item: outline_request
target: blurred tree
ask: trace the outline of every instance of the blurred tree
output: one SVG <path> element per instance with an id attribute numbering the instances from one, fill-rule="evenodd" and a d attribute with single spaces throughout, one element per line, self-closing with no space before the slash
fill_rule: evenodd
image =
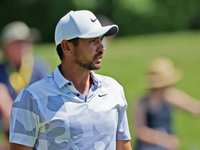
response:
<path id="1" fill-rule="evenodd" d="M 28 26 L 33 27 L 39 29 L 42 35 L 43 41 L 48 42 L 53 42 L 54 38 L 54 30 L 56 25 L 60 18 L 66 14 L 69 10 L 76 9 L 76 7 L 73 1 L 71 0 L 64 1 L 62 0 L 57 1 L 53 0 L 23 0 L 1 0 L 0 3 L 0 16 L 2 16 L 2 19 L 0 23 L 0 29 L 1 29 L 7 24 L 13 21 L 24 21 Z"/>
<path id="2" fill-rule="evenodd" d="M 19 20 L 26 22 L 29 26 L 37 28 L 42 32 L 43 42 L 53 42 L 54 38 L 54 30 L 57 23 L 60 18 L 65 15 L 68 11 L 72 10 L 85 9 L 90 10 L 97 15 L 103 15 L 108 17 L 112 22 L 116 23 L 120 28 L 120 33 L 116 36 L 121 36 L 137 34 L 145 34 L 155 32 L 175 31 L 179 30 L 200 29 L 200 0 L 144 0 L 78 0 L 35 0 L 0 0 L 0 15 L 2 18 L 0 24 L 0 30 L 4 26 L 10 22 L 14 21 Z"/>

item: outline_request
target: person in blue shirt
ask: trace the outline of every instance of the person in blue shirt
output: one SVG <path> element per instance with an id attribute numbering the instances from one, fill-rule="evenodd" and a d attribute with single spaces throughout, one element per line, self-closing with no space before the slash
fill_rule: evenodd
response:
<path id="1" fill-rule="evenodd" d="M 31 30 L 24 22 L 19 21 L 15 21 L 8 24 L 2 29 L 1 38 L 1 50 L 2 57 L 0 65 L 0 113 L 1 127 L 8 136 L 8 130 L 10 114 L 11 106 L 14 100 L 22 89 L 35 82 L 47 76 L 49 72 L 49 67 L 46 62 L 42 61 L 37 58 L 33 56 L 33 52 L 32 50 L 34 41 Z"/>
<path id="2" fill-rule="evenodd" d="M 71 11 L 61 18 L 56 27 L 55 32 L 55 40 L 58 54 L 61 60 L 61 64 L 59 64 L 52 74 L 22 90 L 12 106 L 10 124 L 10 136 L 11 150 L 18 149 L 29 150 L 33 149 L 42 150 L 112 150 L 131 150 L 130 135 L 126 112 L 127 104 L 122 86 L 117 81 L 112 78 L 94 73 L 93 70 L 97 70 L 101 68 L 101 64 L 104 54 L 105 48 L 102 41 L 104 36 L 111 36 L 118 32 L 118 25 L 110 25 L 102 27 L 99 21 L 92 12 L 85 10 Z"/>

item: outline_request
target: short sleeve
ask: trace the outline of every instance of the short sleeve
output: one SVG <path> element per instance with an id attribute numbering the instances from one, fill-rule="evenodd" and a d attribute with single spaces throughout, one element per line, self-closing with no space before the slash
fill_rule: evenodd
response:
<path id="1" fill-rule="evenodd" d="M 121 88 L 121 98 L 123 101 L 123 105 L 121 105 L 121 108 L 119 110 L 119 115 L 118 124 L 117 135 L 116 139 L 119 140 L 130 140 L 131 138 L 129 128 L 127 116 L 126 110 L 127 106 L 127 104 L 124 94 L 123 88 Z"/>
<path id="2" fill-rule="evenodd" d="M 38 114 L 38 107 L 36 102 L 30 92 L 26 90 L 22 90 L 14 102 L 11 110 L 10 123 L 10 134 L 9 141 L 12 143 L 16 143 L 24 145 L 31 147 L 33 147 L 37 138 L 38 134 L 39 124 L 39 118 L 37 114 Z"/>

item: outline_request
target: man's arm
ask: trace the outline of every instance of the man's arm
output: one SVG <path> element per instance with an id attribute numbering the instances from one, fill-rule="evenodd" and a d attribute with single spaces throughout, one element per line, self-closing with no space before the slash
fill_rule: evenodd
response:
<path id="1" fill-rule="evenodd" d="M 131 144 L 129 140 L 116 140 L 116 150 L 132 150 Z"/>
<path id="2" fill-rule="evenodd" d="M 14 143 L 10 143 L 10 150 L 33 150 L 33 147 L 29 147 L 24 145 Z"/>

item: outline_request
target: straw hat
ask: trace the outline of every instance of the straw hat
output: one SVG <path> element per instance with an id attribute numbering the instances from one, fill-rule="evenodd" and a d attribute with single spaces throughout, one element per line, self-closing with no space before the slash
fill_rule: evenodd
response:
<path id="1" fill-rule="evenodd" d="M 181 72 L 179 69 L 175 68 L 174 63 L 169 58 L 159 57 L 161 58 L 156 58 L 151 61 L 149 65 L 148 73 L 147 78 L 147 87 L 150 88 L 158 88 L 171 85 L 177 83 L 181 78 L 182 77 Z"/>

